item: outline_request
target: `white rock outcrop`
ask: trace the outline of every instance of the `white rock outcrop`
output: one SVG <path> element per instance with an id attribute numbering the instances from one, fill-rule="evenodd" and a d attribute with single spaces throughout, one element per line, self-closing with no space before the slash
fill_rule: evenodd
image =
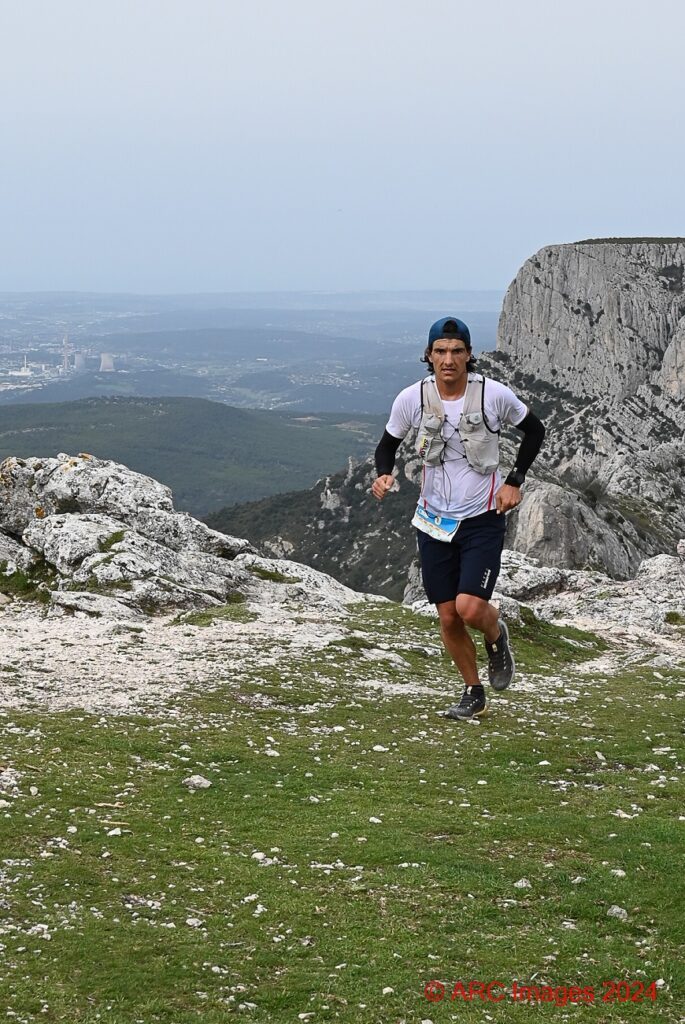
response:
<path id="1" fill-rule="evenodd" d="M 575 570 L 541 564 L 539 560 L 514 550 L 504 550 L 502 564 L 493 598 L 506 619 L 521 620 L 520 605 L 526 605 L 542 620 L 562 622 L 601 632 L 608 630 L 631 633 L 637 640 L 646 633 L 671 637 L 685 659 L 685 560 L 679 555 L 660 555 L 643 561 L 633 579 L 618 581 L 599 571 Z M 434 607 L 427 604 L 415 567 L 403 602 L 418 611 L 434 614 Z"/>
<path id="2" fill-rule="evenodd" d="M 7 459 L 0 467 L 0 558 L 6 577 L 22 569 L 30 576 L 34 565 L 41 567 L 33 585 L 48 598 L 53 613 L 77 612 L 104 619 L 137 621 L 154 612 L 177 609 L 199 609 L 244 603 L 267 619 L 281 605 L 313 607 L 325 613 L 336 613 L 364 597 L 316 570 L 294 562 L 258 557 L 247 541 L 214 531 L 185 513 L 175 512 L 170 490 L 154 480 L 115 463 L 85 455 L 74 457 L 61 455 L 54 459 Z"/>
<path id="3" fill-rule="evenodd" d="M 249 542 L 217 533 L 186 514 L 175 512 L 170 490 L 157 481 L 115 463 L 83 454 L 76 457 L 64 455 L 49 459 L 7 459 L 0 467 L 0 560 L 6 563 L 5 574 L 28 569 L 40 558 L 43 570 L 38 588 L 50 592 L 54 610 L 78 610 L 100 616 L 111 614 L 127 620 L 144 612 L 176 607 L 193 608 L 224 604 L 253 585 L 253 577 L 234 562 L 236 554 L 252 551 Z"/>

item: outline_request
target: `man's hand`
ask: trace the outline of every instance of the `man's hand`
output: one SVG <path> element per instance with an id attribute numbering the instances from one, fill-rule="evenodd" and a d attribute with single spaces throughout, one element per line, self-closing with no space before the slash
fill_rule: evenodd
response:
<path id="1" fill-rule="evenodd" d="M 392 488 L 394 483 L 394 477 L 391 475 L 382 475 L 377 478 L 373 484 L 371 489 L 373 494 L 380 502 Z"/>
<path id="2" fill-rule="evenodd" d="M 497 514 L 505 513 L 519 505 L 522 499 L 520 487 L 516 487 L 511 485 L 503 484 L 497 492 L 495 496 Z"/>

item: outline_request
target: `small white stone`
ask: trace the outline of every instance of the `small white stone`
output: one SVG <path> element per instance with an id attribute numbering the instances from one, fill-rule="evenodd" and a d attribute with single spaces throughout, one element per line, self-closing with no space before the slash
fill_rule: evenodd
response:
<path id="1" fill-rule="evenodd" d="M 624 878 L 626 877 L 626 873 L 624 870 L 620 869 L 612 869 L 610 873 L 616 877 L 620 878 Z"/>
<path id="2" fill-rule="evenodd" d="M 380 744 L 377 744 L 372 747 L 373 751 L 378 752 L 388 752 L 389 748 L 386 747 Z"/>
<path id="3" fill-rule="evenodd" d="M 538 762 L 539 767 L 540 766 L 548 766 L 552 763 L 547 760 L 542 760 Z"/>
<path id="4" fill-rule="evenodd" d="M 379 818 L 373 816 L 369 818 L 369 822 L 372 823 L 377 824 L 381 824 L 382 820 Z"/>
<path id="5" fill-rule="evenodd" d="M 394 989 L 390 987 L 387 986 L 383 988 L 382 993 L 384 995 L 389 995 L 394 993 Z"/>
<path id="6" fill-rule="evenodd" d="M 188 917 L 185 923 L 189 926 L 195 928 L 201 927 L 202 922 L 199 918 Z"/>
<path id="7" fill-rule="evenodd" d="M 211 781 L 200 775 L 195 774 L 183 780 L 182 784 L 188 787 L 189 790 L 194 791 L 208 788 L 212 785 Z"/>
<path id="8" fill-rule="evenodd" d="M 616 918 L 624 922 L 628 920 L 628 915 L 627 911 L 623 908 L 617 905 L 612 905 L 607 912 L 607 916 L 611 917 Z"/>
<path id="9" fill-rule="evenodd" d="M 520 879 L 514 883 L 514 887 L 520 889 L 528 889 L 532 888 L 530 881 L 525 877 Z"/>
<path id="10" fill-rule="evenodd" d="M 117 827 L 115 827 L 107 832 L 107 836 L 120 836 L 122 833 L 121 828 Z"/>

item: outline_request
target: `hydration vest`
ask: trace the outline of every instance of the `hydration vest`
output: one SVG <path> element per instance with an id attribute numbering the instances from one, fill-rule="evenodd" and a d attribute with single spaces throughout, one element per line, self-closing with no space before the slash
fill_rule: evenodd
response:
<path id="1" fill-rule="evenodd" d="M 492 430 L 488 425 L 484 407 L 485 377 L 479 374 L 469 374 L 461 416 L 457 428 L 469 465 L 477 472 L 488 476 L 499 467 L 499 430 Z M 416 444 L 417 453 L 426 466 L 441 465 L 446 442 L 442 435 L 442 428 L 445 418 L 444 407 L 433 376 L 421 382 L 421 419 Z"/>

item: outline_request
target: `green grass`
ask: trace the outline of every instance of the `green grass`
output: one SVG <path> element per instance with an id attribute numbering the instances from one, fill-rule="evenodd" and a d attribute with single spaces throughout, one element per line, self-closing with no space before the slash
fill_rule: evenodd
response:
<path id="1" fill-rule="evenodd" d="M 7 562 L 0 562 L 0 593 L 25 600 L 35 601 L 46 604 L 50 602 L 50 587 L 55 585 L 56 573 L 44 560 L 40 559 L 28 572 L 18 570 L 10 574 L 6 574 Z"/>
<path id="2" fill-rule="evenodd" d="M 104 553 L 110 551 L 113 546 L 123 540 L 126 534 L 126 530 L 119 530 L 121 531 L 116 531 L 99 543 L 99 550 Z"/>
<path id="3" fill-rule="evenodd" d="M 446 701 L 409 685 L 431 686 L 448 665 L 439 653 L 435 622 L 390 605 L 356 607 L 350 618 L 350 640 L 253 670 L 246 665 L 211 692 L 176 699 L 172 706 L 133 716 L 11 712 L 0 718 L 0 763 L 22 771 L 21 790 L 2 820 L 2 1003 L 21 1020 L 180 1024 L 198 1019 L 217 1024 L 234 1015 L 261 1022 L 297 1021 L 304 1012 L 314 1022 L 513 1021 L 511 1003 L 429 1003 L 422 992 L 428 980 L 595 986 L 597 1003 L 573 1008 L 573 1021 L 679 1021 L 685 986 L 683 901 L 683 812 L 682 717 L 676 710 L 685 690 L 685 673 L 642 667 L 612 678 L 580 675 L 579 668 L 604 648 L 597 636 L 528 622 L 511 633 L 525 679 L 552 662 L 560 683 L 536 693 L 524 685 L 493 697 L 490 715 L 478 726 L 444 721 L 435 712 Z M 358 685 L 369 670 L 364 651 L 385 643 L 409 662 L 406 693 Z M 655 1003 L 603 1005 L 603 979 L 652 982 L 667 981 Z M 213 781 L 209 790 L 189 794 L 181 780 L 197 772 Z M 536 1011 L 549 1020 L 566 1020 L 567 1009 L 548 1005 Z M 613 903 L 627 909 L 627 923 L 606 916 Z M 275 861 L 260 867 L 256 851 Z"/>
<path id="4" fill-rule="evenodd" d="M 244 607 L 245 597 L 239 593 L 230 594 L 228 604 L 181 614 L 172 621 L 170 625 L 187 625 L 205 627 L 212 625 L 223 620 L 227 620 L 235 622 L 246 622 L 255 621 L 257 616 Z"/>
<path id="5" fill-rule="evenodd" d="M 665 618 L 665 622 L 672 625 L 685 625 L 685 615 L 674 611 L 666 612 Z"/>

